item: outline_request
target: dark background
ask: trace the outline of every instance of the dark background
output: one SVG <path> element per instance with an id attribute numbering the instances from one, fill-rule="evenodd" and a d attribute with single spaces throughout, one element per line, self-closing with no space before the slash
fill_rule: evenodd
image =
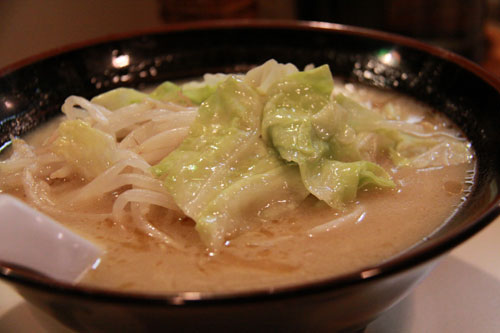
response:
<path id="1" fill-rule="evenodd" d="M 72 43 L 114 34 L 160 27 L 173 22 L 207 19 L 241 18 L 296 19 L 325 21 L 362 26 L 404 34 L 460 53 L 478 62 L 485 62 L 491 55 L 490 34 L 492 26 L 496 28 L 496 18 L 500 16 L 500 0 L 272 0 L 105 0 L 44 0 L 0 1 L 0 68 L 24 58 Z"/>

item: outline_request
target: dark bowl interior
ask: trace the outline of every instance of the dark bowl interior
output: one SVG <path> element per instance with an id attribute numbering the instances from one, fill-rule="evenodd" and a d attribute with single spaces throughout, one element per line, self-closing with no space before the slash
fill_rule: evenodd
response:
<path id="1" fill-rule="evenodd" d="M 0 71 L 0 145 L 8 143 L 10 135 L 22 135 L 59 113 L 61 105 L 67 96 L 75 94 L 89 98 L 104 91 L 120 86 L 144 87 L 167 80 L 196 77 L 208 72 L 242 72 L 271 58 L 284 62 L 292 62 L 300 68 L 308 64 L 329 64 L 334 74 L 347 80 L 393 90 L 409 95 L 444 113 L 458 125 L 473 144 L 477 156 L 478 170 L 471 194 L 457 214 L 425 243 L 394 259 L 377 267 L 308 285 L 222 296 L 202 295 L 193 300 L 186 294 L 153 296 L 122 293 L 75 287 L 33 278 L 26 274 L 0 266 L 0 276 L 14 285 L 24 297 L 78 330 L 107 329 L 119 326 L 104 326 L 102 317 L 73 311 L 78 308 L 96 308 L 110 316 L 119 312 L 149 321 L 150 326 L 137 326 L 144 328 L 157 328 L 160 318 L 153 314 L 163 315 L 173 327 L 203 313 L 212 313 L 211 324 L 221 323 L 221 313 L 227 328 L 240 323 L 242 317 L 259 321 L 269 309 L 261 304 L 273 305 L 272 310 L 288 318 L 301 317 L 298 310 L 305 305 L 315 309 L 311 304 L 322 304 L 314 319 L 320 323 L 330 314 L 325 306 L 351 309 L 362 303 L 358 315 L 332 328 L 358 328 L 403 296 L 428 270 L 434 259 L 472 235 L 494 219 L 499 214 L 500 150 L 500 132 L 497 128 L 500 123 L 500 83 L 476 65 L 454 54 L 401 37 L 373 31 L 324 23 L 250 22 L 214 22 L 172 26 L 164 30 L 118 37 L 71 47 L 15 64 Z M 364 290 L 366 298 L 360 297 L 357 304 L 352 298 L 347 306 L 342 294 Z M 390 297 L 368 292 L 362 287 L 371 285 L 386 293 L 391 283 L 393 292 Z M 128 55 L 129 63 L 122 67 L 113 64 L 113 59 Z M 236 313 L 235 320 L 227 322 L 228 306 Z M 390 52 L 394 61 L 383 60 Z M 371 307 L 366 304 L 368 295 L 373 303 Z M 289 311 L 283 311 L 285 300 Z M 78 318 L 87 318 L 83 325 Z M 377 297 L 384 301 L 374 302 Z"/>

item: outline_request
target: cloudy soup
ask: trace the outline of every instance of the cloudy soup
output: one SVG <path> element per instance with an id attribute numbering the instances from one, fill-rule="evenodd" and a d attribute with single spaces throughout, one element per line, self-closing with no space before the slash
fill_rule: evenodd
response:
<path id="1" fill-rule="evenodd" d="M 271 60 L 245 74 L 207 74 L 201 80 L 179 84 L 166 82 L 146 93 L 127 88 L 114 89 L 88 100 L 77 96 L 68 97 L 62 108 L 64 115 L 22 139 L 13 139 L 10 151 L 0 165 L 0 190 L 23 200 L 102 248 L 104 252 L 98 265 L 85 273 L 78 283 L 107 289 L 153 293 L 192 292 L 229 292 L 277 287 L 310 282 L 363 270 L 393 258 L 423 241 L 451 218 L 465 199 L 473 182 L 475 166 L 471 146 L 454 125 L 437 111 L 403 95 L 333 79 L 329 66 L 310 66 L 302 71 L 291 64 L 281 64 Z"/>

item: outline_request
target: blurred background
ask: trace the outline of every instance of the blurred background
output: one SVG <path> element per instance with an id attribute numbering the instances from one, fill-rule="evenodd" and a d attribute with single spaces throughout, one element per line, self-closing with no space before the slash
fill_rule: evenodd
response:
<path id="1" fill-rule="evenodd" d="M 200 20 L 237 18 L 254 19 L 292 19 L 325 21 L 373 28 L 410 36 L 457 52 L 483 65 L 496 74 L 500 76 L 500 24 L 496 22 L 500 17 L 500 0 L 315 0 L 164 0 L 44 0 L 0 0 L 0 69 L 21 59 L 70 44 L 105 36 L 155 28 L 176 22 Z"/>

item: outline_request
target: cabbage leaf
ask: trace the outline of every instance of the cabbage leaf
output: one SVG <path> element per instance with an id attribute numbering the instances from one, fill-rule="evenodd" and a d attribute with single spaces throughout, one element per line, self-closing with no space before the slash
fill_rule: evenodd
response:
<path id="1" fill-rule="evenodd" d="M 196 222 L 196 228 L 205 244 L 213 249 L 219 249 L 223 244 L 225 239 L 251 227 L 256 222 L 271 218 L 282 211 L 298 205 L 309 194 L 302 183 L 297 167 L 285 164 L 278 156 L 271 147 L 266 146 L 260 138 L 261 114 L 264 100 L 254 88 L 234 78 L 229 78 L 200 106 L 197 118 L 191 127 L 189 135 L 179 147 L 153 168 L 154 173 L 159 177 L 164 179 L 164 184 L 182 210 Z"/>
<path id="2" fill-rule="evenodd" d="M 267 219 L 274 218 L 298 205 L 310 193 L 335 209 L 342 209 L 347 202 L 354 200 L 359 189 L 394 188 L 395 184 L 386 170 L 376 163 L 389 158 L 397 166 L 429 167 L 441 163 L 445 165 L 465 162 L 471 157 L 467 144 L 449 135 L 430 135 L 419 129 L 419 125 L 402 125 L 394 110 L 388 107 L 380 112 L 367 107 L 342 94 L 333 95 L 333 79 L 328 65 L 299 72 L 295 66 L 271 60 L 251 70 L 244 76 L 205 76 L 205 81 L 178 86 L 167 82 L 150 95 L 161 100 L 161 96 L 189 95 L 190 100 L 201 103 L 196 120 L 192 125 L 188 136 L 181 145 L 151 170 L 164 181 L 165 186 L 185 213 L 195 220 L 196 228 L 205 244 L 215 250 L 220 249 L 226 239 Z M 186 92 L 192 88 L 193 94 Z"/>
<path id="3" fill-rule="evenodd" d="M 53 152 L 62 157 L 82 176 L 87 179 L 92 179 L 104 171 L 117 161 L 117 146 L 114 137 L 100 130 L 93 128 L 87 123 L 81 120 L 69 120 L 61 123 L 58 128 L 58 136 L 52 143 L 51 148 Z"/>
<path id="4" fill-rule="evenodd" d="M 299 166 L 302 179 L 304 184 L 310 193 L 334 208 L 341 209 L 345 202 L 355 199 L 358 189 L 370 187 L 391 188 L 395 186 L 387 172 L 377 164 L 367 161 L 360 161 L 360 154 L 351 143 L 349 138 L 357 134 L 349 132 L 347 121 L 359 120 L 355 118 L 349 119 L 349 114 L 336 112 L 335 104 L 330 103 L 330 97 L 333 87 L 333 80 L 328 66 L 325 65 L 311 70 L 292 74 L 274 84 L 270 89 L 270 97 L 264 108 L 262 129 L 264 138 L 277 150 L 282 158 Z M 367 122 L 373 120 L 368 117 Z"/>
<path id="5" fill-rule="evenodd" d="M 219 84 L 229 76 L 220 73 L 218 74 L 205 74 L 202 82 L 194 81 L 188 82 L 182 85 L 181 88 L 182 94 L 190 99 L 191 102 L 196 105 L 199 105 L 215 92 Z"/>
<path id="6" fill-rule="evenodd" d="M 416 123 L 409 123 L 402 121 L 391 121 L 386 114 L 377 112 L 364 106 L 352 99 L 341 94 L 336 95 L 330 108 L 325 108 L 320 116 L 316 115 L 315 124 L 317 130 L 323 133 L 335 133 L 330 139 L 331 144 L 337 146 L 335 159 L 344 160 L 361 160 L 375 161 L 385 156 L 389 157 L 397 167 L 408 166 L 416 168 L 423 168 L 454 165 L 468 162 L 472 159 L 472 155 L 469 144 L 464 140 L 433 129 L 429 132 L 422 124 Z"/>
<path id="7" fill-rule="evenodd" d="M 148 94 L 143 93 L 131 88 L 125 88 L 121 87 L 106 92 L 98 95 L 91 99 L 91 102 L 102 106 L 110 110 L 114 110 L 133 104 L 142 102 L 148 98 Z"/>
<path id="8" fill-rule="evenodd" d="M 263 95 L 267 95 L 270 87 L 276 82 L 291 74 L 298 72 L 296 66 L 290 63 L 284 64 L 279 64 L 275 59 L 271 59 L 267 61 L 267 62 L 248 71 L 244 78 L 244 82 L 253 86 Z"/>
<path id="9" fill-rule="evenodd" d="M 193 81 L 180 85 L 170 81 L 166 81 L 159 85 L 149 94 L 141 92 L 135 89 L 122 87 L 111 90 L 94 97 L 91 102 L 105 107 L 110 110 L 115 110 L 133 104 L 143 102 L 148 99 L 153 99 L 165 102 L 170 102 L 182 105 L 199 105 L 214 93 L 219 84 L 229 76 L 223 74 L 205 74 L 202 82 Z"/>
<path id="10" fill-rule="evenodd" d="M 192 104 L 188 97 L 183 94 L 180 86 L 170 81 L 166 81 L 154 89 L 149 95 L 151 98 L 162 101 L 166 102 L 170 102 L 182 105 L 190 105 Z"/>

